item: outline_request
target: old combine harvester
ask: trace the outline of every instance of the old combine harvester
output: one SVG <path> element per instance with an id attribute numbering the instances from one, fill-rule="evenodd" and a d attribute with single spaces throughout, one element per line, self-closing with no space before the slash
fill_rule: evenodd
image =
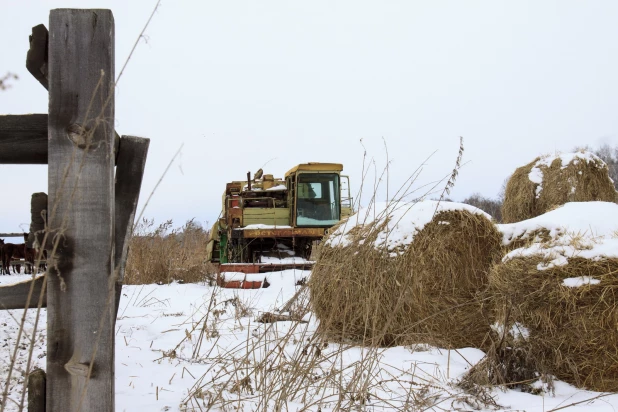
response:
<path id="1" fill-rule="evenodd" d="M 325 231 L 352 213 L 352 199 L 350 195 L 349 176 L 340 175 L 344 167 L 340 164 L 326 163 L 304 163 L 296 166 L 287 172 L 282 180 L 259 170 L 252 179 L 249 171 L 246 180 L 227 183 L 220 217 L 211 230 L 211 238 L 208 248 L 209 260 L 218 267 L 218 284 L 225 287 L 250 289 L 265 286 L 263 273 L 291 269 L 310 269 L 313 263 L 310 259 L 313 245 L 324 237 Z"/>

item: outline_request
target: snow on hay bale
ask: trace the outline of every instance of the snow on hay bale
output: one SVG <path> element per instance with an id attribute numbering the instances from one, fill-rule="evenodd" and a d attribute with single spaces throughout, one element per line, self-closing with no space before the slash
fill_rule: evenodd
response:
<path id="1" fill-rule="evenodd" d="M 502 215 L 504 223 L 512 223 L 538 216 L 568 202 L 577 201 L 600 201 L 617 202 L 617 194 L 609 174 L 607 165 L 598 157 L 590 152 L 580 151 L 553 156 L 540 156 L 527 165 L 517 168 L 507 183 L 502 208 Z"/>
<path id="2" fill-rule="evenodd" d="M 472 206 L 449 202 L 423 201 L 416 203 L 400 203 L 380 204 L 370 209 L 363 209 L 333 230 L 318 251 L 318 257 L 309 282 L 312 307 L 320 323 L 320 331 L 330 338 L 349 340 L 370 345 L 387 346 L 421 342 L 448 347 L 480 346 L 489 330 L 489 323 L 483 315 L 483 304 L 478 294 L 486 287 L 489 266 L 501 257 L 501 236 L 488 214 Z"/>
<path id="3" fill-rule="evenodd" d="M 495 342 L 486 359 L 474 368 L 478 383 L 506 384 L 535 378 L 537 372 L 554 376 L 577 386 L 599 391 L 618 391 L 618 238 L 618 204 L 604 202 L 571 203 L 533 219 L 511 225 L 498 225 L 504 236 L 504 243 L 509 244 L 527 239 L 531 242 L 510 252 L 491 270 L 489 293 L 497 320 Z"/>

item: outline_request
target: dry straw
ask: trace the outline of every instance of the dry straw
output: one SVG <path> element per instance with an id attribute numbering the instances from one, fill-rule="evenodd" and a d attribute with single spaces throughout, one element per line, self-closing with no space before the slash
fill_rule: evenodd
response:
<path id="1" fill-rule="evenodd" d="M 517 168 L 507 183 L 502 210 L 503 223 L 511 223 L 526 220 L 540 215 L 568 202 L 595 201 L 603 201 L 614 202 L 618 200 L 617 193 L 610 178 L 607 165 L 599 158 L 591 153 L 581 151 L 574 154 L 568 164 L 563 164 L 560 156 L 556 156 L 553 160 L 549 156 L 538 157 L 527 165 Z M 540 185 L 530 180 L 530 175 L 534 168 L 538 168 L 542 174 L 542 181 Z"/>
<path id="2" fill-rule="evenodd" d="M 580 258 L 571 258 L 567 265 L 553 267 L 539 272 L 538 265 L 547 263 L 540 255 L 513 258 L 494 267 L 491 272 L 489 293 L 500 324 L 505 326 L 503 330 L 517 330 L 526 331 L 523 335 L 515 337 L 508 333 L 503 333 L 497 337 L 486 359 L 475 367 L 470 377 L 475 383 L 488 384 L 514 384 L 537 379 L 539 375 L 552 375 L 576 386 L 598 391 L 618 391 L 618 259 L 607 258 L 597 261 Z M 577 287 L 568 287 L 563 284 L 564 279 L 586 276 L 601 281 L 597 284 L 587 284 Z"/>
<path id="3" fill-rule="evenodd" d="M 206 246 L 209 239 L 209 233 L 203 229 L 192 220 L 189 221 L 181 228 L 171 230 L 172 222 L 168 221 L 155 227 L 153 220 L 144 219 L 136 225 L 134 235 L 130 240 L 124 284 L 131 284 L 170 283 L 172 281 L 192 282 L 213 281 L 215 270 L 207 260 Z"/>
<path id="4" fill-rule="evenodd" d="M 463 210 L 444 210 L 436 213 L 432 220 L 419 231 L 407 248 L 396 253 L 385 248 L 376 248 L 374 242 L 387 226 L 388 219 L 376 219 L 377 223 L 356 226 L 350 233 L 348 245 L 332 247 L 326 243 L 320 247 L 316 264 L 309 282 L 312 309 L 320 322 L 320 332 L 328 338 L 374 346 L 388 346 L 423 342 L 450 348 L 470 346 L 481 346 L 489 329 L 489 322 L 486 318 L 484 304 L 478 293 L 487 286 L 489 268 L 501 255 L 501 236 L 488 217 Z"/>

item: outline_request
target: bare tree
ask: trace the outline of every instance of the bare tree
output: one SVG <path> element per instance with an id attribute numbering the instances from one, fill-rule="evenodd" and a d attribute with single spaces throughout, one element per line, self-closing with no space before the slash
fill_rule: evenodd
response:
<path id="1" fill-rule="evenodd" d="M 602 159 L 607 165 L 609 170 L 609 174 L 610 178 L 614 181 L 614 185 L 618 190 L 618 147 L 611 147 L 609 144 L 605 144 L 592 152 Z"/>
<path id="2" fill-rule="evenodd" d="M 467 198 L 462 201 L 462 203 L 468 204 L 476 207 L 484 211 L 489 214 L 499 223 L 502 221 L 501 208 L 502 205 L 503 191 L 501 193 L 502 198 L 496 199 L 487 198 L 483 196 L 479 193 L 475 193 L 471 195 Z"/>
<path id="3" fill-rule="evenodd" d="M 15 74 L 8 72 L 7 74 L 2 77 L 0 77 L 0 90 L 6 90 L 6 89 L 11 87 L 11 85 L 7 82 L 12 79 L 18 80 L 18 76 Z"/>

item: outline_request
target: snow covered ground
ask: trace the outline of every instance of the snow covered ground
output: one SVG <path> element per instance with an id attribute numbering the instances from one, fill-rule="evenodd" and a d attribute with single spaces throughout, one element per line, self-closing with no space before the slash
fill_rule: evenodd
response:
<path id="1" fill-rule="evenodd" d="M 562 382 L 555 382 L 555 390 L 535 395 L 515 390 L 492 389 L 477 396 L 465 393 L 457 384 L 459 378 L 484 356 L 480 350 L 468 348 L 452 351 L 421 345 L 374 350 L 331 343 L 325 344 L 313 338 L 317 325 L 310 313 L 299 315 L 300 321 L 282 321 L 264 325 L 256 321 L 263 313 L 283 306 L 299 289 L 293 281 L 300 274 L 287 271 L 268 275 L 270 288 L 253 290 L 234 290 L 195 284 L 125 286 L 118 316 L 116 336 L 116 410 L 121 411 L 181 411 L 185 410 L 242 411 L 302 411 L 472 410 L 549 411 L 557 408 L 585 411 L 615 411 L 618 406 L 618 394 L 603 394 L 580 390 Z M 4 389 L 10 357 L 15 348 L 19 323 L 23 310 L 0 311 L 0 384 Z M 23 385 L 23 372 L 26 366 L 35 311 L 29 310 L 26 319 L 26 338 L 18 346 L 16 367 L 9 385 L 10 400 L 5 411 L 17 411 Z M 32 366 L 45 367 L 46 354 L 45 311 L 43 311 L 34 345 Z M 22 277 L 0 275 L 0 284 L 12 283 Z"/>

